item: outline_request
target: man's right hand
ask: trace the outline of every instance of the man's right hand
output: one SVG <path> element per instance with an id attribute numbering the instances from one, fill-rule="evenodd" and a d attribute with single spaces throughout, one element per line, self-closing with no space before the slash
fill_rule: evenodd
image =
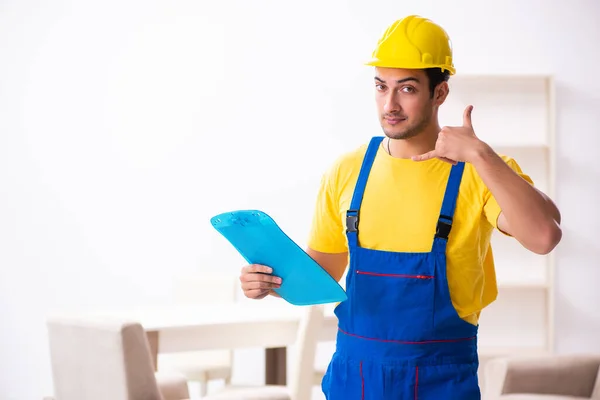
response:
<path id="1" fill-rule="evenodd" d="M 240 278 L 241 286 L 245 296 L 252 299 L 261 299 L 270 294 L 273 289 L 278 289 L 281 285 L 281 278 L 276 276 L 272 275 L 273 269 L 267 266 L 255 264 L 247 265 L 242 268 Z"/>

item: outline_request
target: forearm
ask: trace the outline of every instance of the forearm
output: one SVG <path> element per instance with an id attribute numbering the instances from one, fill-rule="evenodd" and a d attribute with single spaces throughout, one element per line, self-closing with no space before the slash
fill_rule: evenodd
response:
<path id="1" fill-rule="evenodd" d="M 528 249 L 539 254 L 545 254 L 549 252 L 558 244 L 562 235 L 560 227 L 560 212 L 551 200 L 516 173 L 489 146 L 482 144 L 473 159 L 472 163 L 482 180 L 498 203 L 502 211 L 506 226 L 498 226 L 513 236 Z"/>

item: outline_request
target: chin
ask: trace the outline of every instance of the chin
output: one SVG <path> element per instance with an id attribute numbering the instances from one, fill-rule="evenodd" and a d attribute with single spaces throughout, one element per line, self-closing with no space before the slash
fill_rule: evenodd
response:
<path id="1" fill-rule="evenodd" d="M 417 136 L 418 132 L 412 131 L 405 131 L 407 130 L 399 131 L 393 131 L 388 129 L 384 129 L 383 131 L 388 138 L 395 140 L 405 140 Z"/>

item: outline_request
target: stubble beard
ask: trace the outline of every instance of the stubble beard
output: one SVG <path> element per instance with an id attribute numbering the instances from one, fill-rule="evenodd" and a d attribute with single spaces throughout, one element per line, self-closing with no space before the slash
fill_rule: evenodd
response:
<path id="1" fill-rule="evenodd" d="M 386 136 L 391 139 L 396 140 L 407 140 L 417 136 L 423 131 L 431 121 L 431 117 L 427 113 L 423 118 L 414 124 L 405 128 L 404 130 L 400 131 L 394 131 L 393 127 L 389 127 L 387 128 L 383 125 L 385 120 L 382 117 L 382 128 Z"/>

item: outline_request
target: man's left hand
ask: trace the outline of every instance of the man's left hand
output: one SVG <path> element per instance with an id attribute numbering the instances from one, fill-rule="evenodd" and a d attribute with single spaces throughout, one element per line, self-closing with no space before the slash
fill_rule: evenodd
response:
<path id="1" fill-rule="evenodd" d="M 452 164 L 459 162 L 470 162 L 486 144 L 477 138 L 473 129 L 471 117 L 473 106 L 469 105 L 465 110 L 463 116 L 463 126 L 457 127 L 443 127 L 438 136 L 434 150 L 428 152 L 424 154 L 411 157 L 415 161 L 423 161 L 436 158 Z"/>

